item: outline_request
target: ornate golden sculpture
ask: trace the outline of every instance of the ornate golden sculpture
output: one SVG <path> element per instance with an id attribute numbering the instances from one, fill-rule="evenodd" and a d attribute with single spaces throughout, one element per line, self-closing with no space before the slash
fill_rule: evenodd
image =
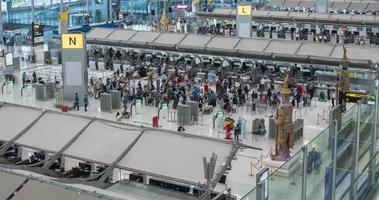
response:
<path id="1" fill-rule="evenodd" d="M 343 56 L 341 60 L 342 70 L 340 74 L 338 76 L 338 85 L 339 91 L 346 92 L 347 92 L 350 90 L 349 75 L 348 68 L 349 64 L 349 60 L 347 56 L 347 51 L 345 46 L 343 46 Z"/>
<path id="2" fill-rule="evenodd" d="M 160 22 L 159 31 L 164 32 L 168 32 L 169 19 L 168 18 L 167 13 L 166 9 L 167 10 L 166 2 L 164 2 L 164 6 Z"/>
<path id="3" fill-rule="evenodd" d="M 285 104 L 289 102 L 289 98 L 290 98 L 291 91 L 288 85 L 289 80 L 289 76 L 287 73 L 284 79 L 283 84 L 283 85 L 280 92 L 282 96 L 283 103 Z"/>
<path id="4" fill-rule="evenodd" d="M 293 108 L 292 105 L 285 105 L 283 106 L 277 110 L 275 121 L 276 127 L 276 134 L 275 155 L 270 156 L 274 160 L 279 160 L 284 161 L 290 158 L 290 148 L 293 148 L 294 142 L 294 127 L 292 119 Z"/>

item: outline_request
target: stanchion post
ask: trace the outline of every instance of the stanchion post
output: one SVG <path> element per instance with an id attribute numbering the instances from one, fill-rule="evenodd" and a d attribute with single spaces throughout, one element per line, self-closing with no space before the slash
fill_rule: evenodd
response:
<path id="1" fill-rule="evenodd" d="M 302 200 L 306 200 L 306 196 L 307 196 L 306 194 L 307 182 L 307 161 L 308 151 L 308 147 L 305 145 L 306 146 L 302 147 L 303 152 L 302 175 Z"/>
<path id="2" fill-rule="evenodd" d="M 251 160 L 250 162 L 250 166 L 249 164 L 250 168 L 250 172 L 249 176 L 254 176 L 253 173 L 253 169 L 252 171 L 253 164 Z"/>

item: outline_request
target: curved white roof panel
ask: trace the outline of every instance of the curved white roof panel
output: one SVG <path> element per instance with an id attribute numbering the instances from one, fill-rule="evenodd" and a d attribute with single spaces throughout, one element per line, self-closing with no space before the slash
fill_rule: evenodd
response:
<path id="1" fill-rule="evenodd" d="M 50 151 L 57 152 L 85 127 L 90 121 L 89 119 L 56 113 L 52 113 L 48 112 L 41 117 L 25 134 L 16 141 L 16 143 L 45 150 Z"/>
<path id="2" fill-rule="evenodd" d="M 0 109 L 0 140 L 7 141 L 11 140 L 12 139 L 16 136 L 36 119 L 37 119 L 42 112 L 36 109 L 27 108 L 25 107 L 7 105 L 1 108 Z"/>
<path id="3" fill-rule="evenodd" d="M 218 157 L 216 165 L 216 171 L 220 168 L 232 151 L 233 147 L 232 145 L 224 143 L 177 134 L 160 131 L 146 131 L 124 158 L 119 162 L 118 166 L 134 169 L 138 169 L 147 172 L 175 178 L 196 183 L 200 182 L 205 183 L 203 164 L 203 157 L 207 157 L 209 159 L 212 153 L 216 153 Z"/>
<path id="4" fill-rule="evenodd" d="M 142 129 L 135 128 L 126 126 L 123 128 L 116 126 L 111 123 L 107 123 L 100 121 L 94 121 L 80 136 L 64 153 L 65 155 L 78 157 L 109 164 L 116 160 L 121 154 L 125 150 L 129 147 L 142 131 Z"/>

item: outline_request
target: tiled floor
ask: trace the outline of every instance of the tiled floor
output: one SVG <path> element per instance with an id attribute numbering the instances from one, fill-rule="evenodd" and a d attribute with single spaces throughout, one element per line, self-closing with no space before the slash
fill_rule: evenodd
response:
<path id="1" fill-rule="evenodd" d="M 229 173 L 227 180 L 227 186 L 232 188 L 232 193 L 240 197 L 244 195 L 255 186 L 255 176 L 250 176 L 251 173 L 255 174 L 259 171 L 250 165 L 251 162 L 256 163 L 258 159 L 261 155 L 268 155 L 274 146 L 274 140 L 270 139 L 266 136 L 261 136 L 253 137 L 250 133 L 252 126 L 252 121 L 256 118 L 264 118 L 266 123 L 266 128 L 268 128 L 268 118 L 274 111 L 269 111 L 261 113 L 252 113 L 248 107 L 239 107 L 237 113 L 229 115 L 234 118 L 241 118 L 247 121 L 246 128 L 242 137 L 241 136 L 242 143 L 251 146 L 261 148 L 262 151 L 250 149 L 241 149 L 237 154 L 236 158 L 232 164 L 232 169 Z M 298 151 L 303 145 L 308 143 L 326 127 L 328 122 L 321 119 L 318 124 L 317 115 L 328 112 L 330 104 L 329 102 L 311 102 L 314 103 L 310 108 L 294 109 L 294 116 L 304 119 L 304 136 L 298 140 L 292 150 L 292 154 Z M 4 87 L 4 93 L 0 93 L 0 101 L 1 101 L 38 107 L 55 110 L 54 105 L 55 100 L 39 101 L 35 100 L 32 88 L 26 89 L 22 98 L 20 83 L 16 83 L 13 87 L 9 85 Z M 213 129 L 212 124 L 212 120 L 213 114 L 209 115 L 202 115 L 197 125 L 185 126 L 187 133 L 222 139 L 224 136 L 220 128 Z M 133 116 L 129 119 L 123 119 L 123 122 L 128 123 L 145 125 L 151 123 L 153 117 L 157 115 L 158 109 L 154 107 L 142 105 L 140 109 L 135 111 Z M 90 105 L 87 113 L 83 110 L 70 112 L 88 116 L 115 120 L 115 115 L 118 110 L 114 110 L 113 113 L 106 113 L 100 111 L 99 101 L 94 99 L 90 98 Z M 33 68 L 35 65 L 25 63 L 22 70 L 25 70 L 29 72 L 34 71 L 48 73 L 55 71 L 60 70 L 60 66 L 52 66 Z M 169 121 L 167 118 L 159 121 L 161 128 L 171 130 L 177 130 L 178 126 L 176 122 Z M 20 79 L 22 72 L 16 72 L 16 77 Z M 104 72 L 91 72 L 93 74 L 104 75 Z M 169 109 L 167 113 L 173 113 L 175 110 Z M 216 188 L 224 189 L 225 186 L 221 185 Z M 3 76 L 0 80 L 3 84 Z M 214 112 L 221 109 L 216 108 Z M 0 71 L 3 69 L 0 66 Z M 193 147 L 196 148 L 196 143 Z M 282 162 L 277 163 L 282 165 Z"/>

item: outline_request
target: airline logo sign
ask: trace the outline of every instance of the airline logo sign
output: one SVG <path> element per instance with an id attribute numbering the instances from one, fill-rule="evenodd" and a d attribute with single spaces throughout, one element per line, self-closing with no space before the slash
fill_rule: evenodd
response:
<path id="1" fill-rule="evenodd" d="M 237 6 L 237 15 L 240 16 L 250 16 L 252 13 L 252 6 L 250 5 L 241 5 Z"/>
<path id="2" fill-rule="evenodd" d="M 83 48 L 83 43 L 84 43 L 83 39 L 83 35 L 81 34 L 62 34 L 62 48 L 65 49 L 79 49 Z"/>

